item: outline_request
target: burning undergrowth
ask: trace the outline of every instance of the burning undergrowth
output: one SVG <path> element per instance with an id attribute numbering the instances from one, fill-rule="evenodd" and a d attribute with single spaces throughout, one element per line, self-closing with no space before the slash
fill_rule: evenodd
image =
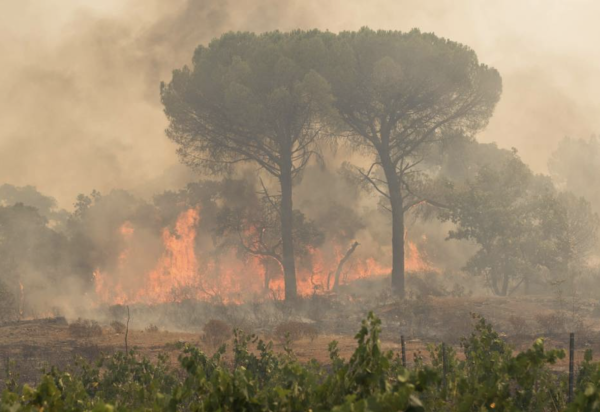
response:
<path id="1" fill-rule="evenodd" d="M 225 303 L 221 300 L 199 299 L 186 299 L 155 304 L 135 303 L 126 305 L 116 304 L 99 304 L 90 315 L 107 325 L 117 322 L 125 324 L 129 316 L 131 328 L 138 330 L 143 330 L 150 326 L 156 326 L 160 330 L 195 332 L 201 333 L 208 320 L 217 320 L 235 328 L 251 333 L 270 334 L 281 324 L 287 322 L 301 322 L 312 325 L 317 329 L 336 334 L 352 333 L 352 323 L 364 316 L 365 308 L 375 308 L 398 307 L 399 301 L 389 289 L 389 278 L 382 276 L 374 276 L 353 281 L 339 286 L 335 292 L 307 295 L 291 303 L 275 299 L 265 299 L 262 295 L 247 299 L 239 303 Z M 414 313 L 431 298 L 444 297 L 457 297 L 464 298 L 468 292 L 454 284 L 449 284 L 443 279 L 443 275 L 436 272 L 411 273 L 411 279 L 416 280 L 409 289 L 410 298 L 402 304 L 402 322 L 393 321 L 393 325 L 403 325 L 407 322 L 414 324 Z"/>
<path id="2" fill-rule="evenodd" d="M 112 224 L 109 234 L 104 226 L 102 236 L 111 238 L 112 256 L 94 266 L 93 283 L 97 304 L 156 304 L 197 300 L 223 304 L 240 304 L 248 302 L 283 299 L 284 292 L 278 204 L 279 200 L 262 180 L 246 177 L 194 183 L 177 192 L 166 192 L 154 198 L 153 205 L 139 204 L 118 219 L 113 218 L 115 207 L 102 204 L 114 202 L 111 197 L 124 197 L 116 193 L 93 199 L 82 215 L 95 215 L 94 208 L 111 210 Z M 364 213 L 373 213 L 373 206 L 359 204 L 362 200 L 341 175 L 309 169 L 305 180 L 331 178 L 333 187 L 347 185 L 347 190 L 321 197 L 318 203 L 307 201 L 311 197 L 301 197 L 301 206 L 307 213 L 294 210 L 294 244 L 298 263 L 297 278 L 298 292 L 302 297 L 331 293 L 342 284 L 348 284 L 360 279 L 379 277 L 389 278 L 390 269 L 390 253 L 385 244 L 374 239 L 380 234 L 364 224 Z M 407 238 L 406 264 L 408 272 L 438 271 L 425 255 L 425 238 L 421 237 L 417 242 Z"/>
<path id="3" fill-rule="evenodd" d="M 147 254 L 140 246 L 144 241 L 136 239 L 136 229 L 130 221 L 124 222 L 118 230 L 123 248 L 119 253 L 117 265 L 112 271 L 99 269 L 94 271 L 94 283 L 96 295 L 103 304 L 127 304 L 140 303 L 153 304 L 195 299 L 224 303 L 241 303 L 248 300 L 281 299 L 283 295 L 283 276 L 278 258 L 267 254 L 262 255 L 245 244 L 241 235 L 238 246 L 216 247 L 208 251 L 197 248 L 197 240 L 202 236 L 198 232 L 201 227 L 201 207 L 197 206 L 180 212 L 172 229 L 167 227 L 162 229 L 161 236 L 164 247 L 153 268 L 146 271 L 136 271 L 136 253 Z M 351 259 L 359 243 L 355 242 L 345 252 L 339 244 L 321 250 L 308 244 L 298 275 L 298 289 L 302 296 L 328 293 L 340 284 L 373 277 L 389 276 L 390 268 L 378 263 L 373 256 L 359 255 Z M 407 270 L 415 272 L 436 271 L 424 258 L 416 243 L 408 241 L 407 246 Z M 253 238 L 260 238 L 266 229 L 253 227 L 243 236 Z M 252 239 L 253 243 L 262 243 L 263 239 Z M 342 262 L 348 264 L 344 269 Z"/>
<path id="4" fill-rule="evenodd" d="M 51 211 L 51 215 L 37 205 L 2 206 L 6 235 L 15 241 L 6 245 L 12 258 L 3 260 L 1 293 L 12 299 L 4 299 L 10 310 L 2 311 L 11 319 L 64 315 L 75 318 L 83 314 L 89 317 L 102 308 L 118 305 L 166 307 L 171 304 L 199 301 L 211 305 L 228 305 L 247 308 L 260 302 L 278 301 L 284 299 L 284 291 L 277 192 L 264 182 L 248 173 L 241 177 L 232 177 L 220 181 L 201 180 L 177 191 L 163 192 L 148 202 L 122 190 L 78 196 L 73 213 Z M 360 282 L 373 280 L 377 284 L 386 285 L 389 280 L 391 256 L 385 211 L 380 209 L 376 199 L 365 195 L 341 174 L 314 167 L 307 170 L 298 186 L 298 199 L 294 213 L 294 247 L 296 252 L 298 294 L 304 298 L 338 295 L 343 289 Z M 406 266 L 409 273 L 441 273 L 435 260 L 435 246 L 420 227 L 406 234 Z M 316 187 L 315 181 L 334 189 L 322 192 L 302 191 L 307 187 Z M 50 199 L 36 192 L 42 205 Z"/>

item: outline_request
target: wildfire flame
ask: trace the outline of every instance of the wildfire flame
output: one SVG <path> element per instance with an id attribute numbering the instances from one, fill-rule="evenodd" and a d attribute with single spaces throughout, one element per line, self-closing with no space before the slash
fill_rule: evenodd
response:
<path id="1" fill-rule="evenodd" d="M 424 258 L 417 247 L 415 243 L 408 241 L 406 242 L 407 248 L 407 252 L 405 262 L 405 267 L 408 272 L 420 272 L 429 271 L 438 272 L 438 270 L 430 265 Z"/>
<path id="2" fill-rule="evenodd" d="M 190 209 L 181 214 L 177 220 L 174 233 L 170 233 L 168 229 L 163 229 L 162 239 L 165 246 L 165 253 L 159 260 L 156 268 L 148 274 L 146 288 L 144 295 L 155 301 L 162 302 L 167 301 L 170 297 L 171 291 L 193 286 L 197 278 L 198 264 L 194 249 L 194 243 L 196 236 L 195 227 L 199 220 L 199 209 Z"/>
<path id="3" fill-rule="evenodd" d="M 216 299 L 228 303 L 240 303 L 250 296 L 255 296 L 282 298 L 284 294 L 284 283 L 281 271 L 267 275 L 263 258 L 252 256 L 245 260 L 240 259 L 233 248 L 216 257 L 209 254 L 201 256 L 196 247 L 197 228 L 200 221 L 200 208 L 192 208 L 180 213 L 173 229 L 163 228 L 162 233 L 163 252 L 152 269 L 141 274 L 133 274 L 129 264 L 132 246 L 136 232 L 132 222 L 124 222 L 118 230 L 124 246 L 118 257 L 117 268 L 111 271 L 97 269 L 93 274 L 96 294 L 101 302 L 111 304 L 125 304 L 142 303 L 153 304 L 195 299 L 205 300 Z M 311 267 L 302 267 L 297 269 L 297 288 L 300 295 L 308 295 L 327 292 L 333 285 L 332 277 L 342 256 L 343 247 L 334 247 L 333 256 L 326 256 L 321 249 L 309 249 Z M 392 268 L 380 264 L 373 257 L 363 259 L 355 258 L 343 269 L 340 283 L 348 283 L 358 279 L 389 275 Z M 407 251 L 405 265 L 406 271 L 436 271 L 426 261 L 415 243 L 407 241 Z"/>

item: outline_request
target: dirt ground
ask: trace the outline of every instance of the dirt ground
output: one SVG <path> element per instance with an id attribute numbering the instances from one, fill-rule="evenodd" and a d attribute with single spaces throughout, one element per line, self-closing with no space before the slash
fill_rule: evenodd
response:
<path id="1" fill-rule="evenodd" d="M 60 322 L 56 323 L 41 320 L 0 326 L 0 356 L 4 362 L 10 360 L 14 362 L 14 371 L 19 373 L 23 382 L 33 382 L 45 366 L 56 365 L 63 367 L 72 364 L 76 356 L 92 360 L 102 353 L 112 353 L 126 348 L 124 334 L 117 334 L 111 327 L 103 327 L 102 335 L 84 338 L 72 336 L 67 323 Z M 215 350 L 203 342 L 200 334 L 163 331 L 151 332 L 133 329 L 128 332 L 128 346 L 149 359 L 156 359 L 159 354 L 168 354 L 173 364 L 177 365 L 177 357 L 181 351 L 177 348 L 177 343 L 184 342 L 199 346 L 208 354 Z M 299 360 L 307 362 L 314 359 L 326 364 L 329 360 L 327 349 L 329 343 L 335 339 L 338 343 L 338 347 L 343 357 L 350 357 L 356 346 L 353 336 L 321 334 L 313 340 L 302 338 L 292 343 L 292 347 Z M 400 351 L 400 344 L 393 342 L 383 342 L 384 349 Z M 407 342 L 408 351 L 424 347 L 421 342 Z M 274 341 L 274 349 L 279 352 L 283 351 L 283 343 Z M 0 386 L 5 377 L 4 373 L 0 373 Z M 232 347 L 230 341 L 228 347 Z"/>
<path id="2" fill-rule="evenodd" d="M 418 310 L 411 312 L 412 322 L 406 323 L 406 306 L 391 303 L 373 309 L 383 321 L 382 346 L 387 349 L 400 353 L 400 334 L 406 336 L 406 352 L 408 363 L 412 362 L 415 354 L 420 353 L 427 359 L 427 344 L 445 341 L 454 346 L 460 354 L 460 341 L 453 337 L 457 334 L 468 335 L 472 322 L 469 313 L 479 313 L 492 323 L 517 351 L 527 348 L 536 338 L 545 336 L 547 348 L 568 348 L 569 322 L 563 331 L 539 331 L 538 316 L 556 312 L 555 302 L 551 299 L 539 298 L 487 298 L 430 298 L 416 305 L 423 305 L 425 315 L 421 316 Z M 77 355 L 93 361 L 101 352 L 110 353 L 124 349 L 124 335 L 116 333 L 109 325 L 102 325 L 102 336 L 84 337 L 74 337 L 66 320 L 60 318 L 53 320 L 30 320 L 0 325 L 0 355 L 3 365 L 11 361 L 14 365 L 13 370 L 19 374 L 22 382 L 34 383 L 42 368 L 54 365 L 64 368 L 72 364 Z M 325 364 L 329 362 L 327 347 L 331 341 L 337 340 L 342 357 L 350 357 L 356 345 L 354 335 L 360 326 L 356 319 L 349 319 L 348 333 L 336 333 L 344 328 L 339 325 L 341 317 L 337 317 L 335 328 L 325 322 L 319 328 L 321 333 L 313 340 L 303 338 L 293 343 L 292 347 L 300 361 L 317 360 Z M 173 364 L 177 364 L 177 342 L 187 342 L 200 346 L 207 352 L 213 351 L 203 343 L 199 332 L 191 333 L 164 331 L 149 331 L 133 329 L 129 331 L 128 342 L 130 348 L 136 348 L 140 354 L 153 359 L 160 353 L 168 354 Z M 586 349 L 590 348 L 596 353 L 600 353 L 600 321 L 593 316 L 594 302 L 579 302 L 577 310 L 580 315 L 579 329 L 576 333 L 576 362 L 580 362 Z M 510 317 L 520 317 L 527 327 L 526 333 L 516 334 L 510 321 Z M 452 335 L 432 334 L 432 330 L 443 330 L 457 332 Z M 557 369 L 567 369 L 567 359 L 557 365 Z M 5 378 L 4 366 L 0 374 L 0 388 Z M 275 340 L 275 350 L 281 351 L 283 345 Z M 270 336 L 264 336 L 265 340 L 271 340 Z M 415 320 L 419 315 L 423 318 Z"/>
<path id="3" fill-rule="evenodd" d="M 64 368 L 71 364 L 78 355 L 91 361 L 102 353 L 111 353 L 124 349 L 124 334 L 117 334 L 111 327 L 104 327 L 101 336 L 81 338 L 72 336 L 67 323 L 58 323 L 43 321 L 33 322 L 0 326 L 0 355 L 3 362 L 12 361 L 14 365 L 13 371 L 19 373 L 21 381 L 33 383 L 43 368 L 54 364 Z M 167 331 L 149 332 L 135 329 L 128 332 L 128 347 L 136 349 L 141 355 L 155 360 L 159 354 L 168 354 L 173 365 L 177 365 L 177 357 L 180 352 L 176 344 L 180 342 L 190 343 L 199 346 L 208 354 L 215 350 L 202 342 L 200 333 L 171 332 Z M 352 335 L 344 336 L 323 334 L 312 340 L 304 338 L 292 343 L 292 348 L 300 361 L 307 361 L 314 359 L 326 364 L 329 360 L 327 349 L 329 342 L 337 340 L 340 353 L 343 357 L 350 357 L 357 345 Z M 409 352 L 424 347 L 421 342 L 407 342 Z M 383 342 L 384 348 L 399 351 L 401 346 L 394 342 Z M 274 340 L 274 350 L 283 352 L 283 344 Z M 0 375 L 0 388 L 5 378 L 4 367 Z M 230 341 L 228 347 L 232 347 Z"/>

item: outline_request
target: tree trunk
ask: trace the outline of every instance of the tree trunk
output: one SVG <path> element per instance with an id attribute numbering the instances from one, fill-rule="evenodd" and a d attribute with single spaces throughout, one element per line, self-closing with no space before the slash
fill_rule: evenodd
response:
<path id="1" fill-rule="evenodd" d="M 293 215 L 292 192 L 291 159 L 288 165 L 282 167 L 280 179 L 281 189 L 281 213 L 282 259 L 282 263 L 284 271 L 285 297 L 285 301 L 291 301 L 296 299 L 297 295 L 297 290 L 294 253 L 293 240 Z"/>
<path id="2" fill-rule="evenodd" d="M 498 287 L 498 284 L 496 276 L 492 275 L 491 277 L 490 275 L 490 282 L 492 290 L 496 296 L 501 296 L 501 293 Z"/>
<path id="3" fill-rule="evenodd" d="M 509 273 L 505 272 L 504 274 L 503 281 L 502 290 L 501 292 L 502 296 L 508 296 L 508 289 L 510 276 Z"/>
<path id="4" fill-rule="evenodd" d="M 405 230 L 404 223 L 404 218 L 403 199 L 401 191 L 400 182 L 394 166 L 389 157 L 384 156 L 380 156 L 388 187 L 392 217 L 392 266 L 391 281 L 394 292 L 401 298 L 405 298 L 405 245 L 404 234 Z"/>
<path id="5" fill-rule="evenodd" d="M 264 269 L 264 293 L 268 293 L 270 289 L 269 285 L 270 283 L 270 262 L 268 258 L 261 258 L 261 263 Z"/>

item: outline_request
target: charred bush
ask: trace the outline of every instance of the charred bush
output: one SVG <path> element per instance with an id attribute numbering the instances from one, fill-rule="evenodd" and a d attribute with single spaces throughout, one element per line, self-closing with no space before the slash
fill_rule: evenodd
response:
<path id="1" fill-rule="evenodd" d="M 461 283 L 455 282 L 452 287 L 449 291 L 450 296 L 461 298 L 462 297 L 471 296 L 472 292 L 466 288 Z"/>
<path id="2" fill-rule="evenodd" d="M 450 294 L 443 283 L 439 278 L 439 276 L 435 273 L 428 272 L 424 273 L 415 273 L 411 278 L 411 286 L 412 292 L 416 298 L 427 297 L 431 296 L 434 297 L 440 297 L 447 296 Z"/>
<path id="3" fill-rule="evenodd" d="M 261 301 L 256 301 L 251 303 L 250 307 L 254 322 L 258 330 L 270 330 L 278 324 L 282 319 L 282 315 L 275 305 L 270 302 L 266 304 Z"/>
<path id="4" fill-rule="evenodd" d="M 208 345 L 212 347 L 216 347 L 221 345 L 231 338 L 232 334 L 232 328 L 225 322 L 221 320 L 215 319 L 211 319 L 205 324 L 203 328 L 203 332 L 202 341 Z"/>
<path id="5" fill-rule="evenodd" d="M 307 313 L 308 318 L 314 321 L 318 322 L 322 321 L 325 317 L 333 308 L 333 302 L 331 298 L 327 296 L 317 295 L 315 294 L 310 298 Z"/>
<path id="6" fill-rule="evenodd" d="M 99 346 L 95 344 L 90 344 L 86 345 L 75 346 L 72 350 L 73 354 L 76 356 L 82 357 L 88 361 L 93 361 L 99 358 L 103 354 Z"/>
<path id="7" fill-rule="evenodd" d="M 108 311 L 112 319 L 114 319 L 118 321 L 123 320 L 127 318 L 127 307 L 123 305 L 113 305 L 108 308 Z"/>
<path id="8" fill-rule="evenodd" d="M 308 338 L 312 341 L 319 336 L 319 330 L 313 325 L 308 323 L 296 321 L 288 321 L 278 325 L 274 331 L 275 338 L 281 342 L 291 341 L 292 342 L 299 340 L 302 338 Z"/>
<path id="9" fill-rule="evenodd" d="M 541 328 L 543 333 L 552 334 L 558 333 L 562 333 L 566 331 L 566 320 L 564 314 L 557 312 L 553 312 L 546 314 L 539 314 L 535 316 L 535 320 Z"/>
<path id="10" fill-rule="evenodd" d="M 79 318 L 70 324 L 69 325 L 69 332 L 72 336 L 82 338 L 96 337 L 102 335 L 102 329 L 97 321 Z"/>
<path id="11" fill-rule="evenodd" d="M 114 320 L 110 325 L 112 327 L 116 334 L 124 334 L 127 328 L 125 324 L 119 321 Z"/>
<path id="12" fill-rule="evenodd" d="M 157 333 L 160 331 L 158 327 L 159 326 L 153 325 L 155 324 L 150 324 L 145 328 L 145 332 L 148 333 Z"/>
<path id="13" fill-rule="evenodd" d="M 517 336 L 522 336 L 526 334 L 528 330 L 528 324 L 526 320 L 522 317 L 513 315 L 509 317 L 508 321 L 511 326 L 513 334 Z"/>

